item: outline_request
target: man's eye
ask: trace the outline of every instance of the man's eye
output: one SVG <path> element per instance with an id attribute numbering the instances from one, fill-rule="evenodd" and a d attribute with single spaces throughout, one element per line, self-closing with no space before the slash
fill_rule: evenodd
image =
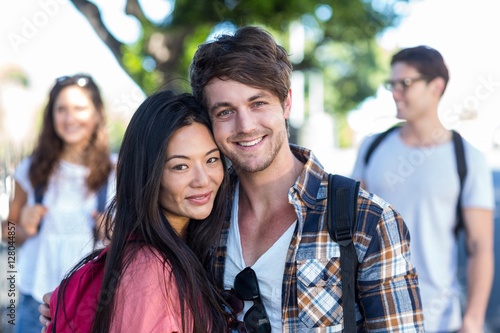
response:
<path id="1" fill-rule="evenodd" d="M 223 117 L 228 115 L 232 113 L 232 110 L 224 110 L 220 112 L 216 115 L 219 117 Z"/>

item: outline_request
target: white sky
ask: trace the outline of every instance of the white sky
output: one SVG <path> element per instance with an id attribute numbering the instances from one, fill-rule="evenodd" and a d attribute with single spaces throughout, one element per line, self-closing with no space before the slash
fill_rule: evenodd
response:
<path id="1" fill-rule="evenodd" d="M 144 97 L 136 86 L 118 65 L 110 52 L 100 41 L 84 18 L 65 0 L 24 0 L 20 1 L 4 1 L 0 6 L 0 75 L 5 66 L 18 65 L 27 73 L 31 84 L 28 90 L 14 90 L 10 87 L 0 87 L 0 102 L 9 113 L 5 126 L 10 135 L 19 138 L 31 129 L 25 119 L 39 110 L 56 77 L 79 72 L 88 72 L 95 78 L 104 93 L 109 111 L 128 117 Z M 425 44 L 432 46 L 441 51 L 450 69 L 451 80 L 441 106 L 445 113 L 466 103 L 478 108 L 479 120 L 462 130 L 474 132 L 479 127 L 486 127 L 488 133 L 500 124 L 500 116 L 496 115 L 500 105 L 500 46 L 498 35 L 500 28 L 498 13 L 499 2 L 495 0 L 414 0 L 410 6 L 409 15 L 397 29 L 387 32 L 381 40 L 381 44 L 388 49 Z M 395 114 L 391 95 L 381 89 L 378 97 L 364 104 L 351 118 L 351 125 L 361 134 L 378 129 L 374 124 L 386 124 L 379 119 Z M 98 0 L 104 7 L 104 18 L 118 37 L 129 41 L 137 38 L 138 28 L 134 21 L 120 15 L 111 15 L 123 8 L 124 0 Z M 170 9 L 164 0 L 146 0 L 147 12 L 159 18 Z M 451 123 L 456 128 L 463 124 Z M 486 88 L 484 82 L 491 82 Z M 355 121 L 362 117 L 364 121 Z"/>
<path id="2" fill-rule="evenodd" d="M 7 112 L 6 124 L 0 127 L 7 130 L 14 140 L 21 140 L 32 128 L 32 123 L 26 121 L 42 108 L 56 77 L 83 72 L 91 74 L 99 85 L 104 96 L 108 111 L 127 119 L 144 97 L 138 88 L 117 63 L 109 50 L 98 38 L 83 16 L 66 0 L 22 0 L 0 4 L 0 50 L 0 76 L 7 66 L 18 66 L 27 74 L 30 84 L 28 90 L 9 87 L 0 87 L 0 101 Z M 124 25 L 124 32 L 133 31 L 134 25 Z"/>

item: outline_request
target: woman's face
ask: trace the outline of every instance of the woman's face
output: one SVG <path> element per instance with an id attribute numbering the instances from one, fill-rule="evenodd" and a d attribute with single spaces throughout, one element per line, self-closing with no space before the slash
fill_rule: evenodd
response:
<path id="1" fill-rule="evenodd" d="M 53 113 L 54 125 L 56 133 L 67 146 L 71 146 L 78 149 L 84 149 L 87 145 L 94 132 L 99 120 L 99 115 L 90 97 L 90 95 L 86 90 L 75 85 L 71 85 L 61 90 L 54 104 Z"/>
<path id="2" fill-rule="evenodd" d="M 167 148 L 166 160 L 163 171 L 160 193 L 160 204 L 167 218 L 177 232 L 182 236 L 184 235 L 189 219 L 204 219 L 210 214 L 218 190 L 223 179 L 224 171 L 220 153 L 208 128 L 197 122 L 175 131 L 168 143 Z"/>

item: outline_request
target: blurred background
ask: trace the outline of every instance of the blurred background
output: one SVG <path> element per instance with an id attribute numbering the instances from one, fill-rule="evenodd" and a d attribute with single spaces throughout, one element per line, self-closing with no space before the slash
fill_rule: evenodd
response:
<path id="1" fill-rule="evenodd" d="M 6 218 L 12 187 L 12 172 L 19 161 L 30 151 L 37 136 L 41 115 L 49 91 L 57 77 L 83 72 L 92 75 L 100 87 L 105 99 L 112 148 L 116 153 L 131 115 L 147 94 L 166 86 L 188 91 L 187 69 L 197 45 L 218 34 L 232 31 L 236 26 L 250 24 L 264 26 L 288 50 L 295 69 L 293 77 L 293 106 L 291 124 L 292 141 L 313 149 L 328 171 L 349 175 L 354 162 L 357 146 L 365 135 L 383 130 L 396 122 L 394 102 L 390 93 L 381 87 L 388 75 L 390 58 L 399 48 L 425 44 L 438 49 L 443 55 L 450 71 L 450 82 L 441 104 L 440 114 L 446 126 L 456 129 L 474 145 L 485 153 L 494 171 L 497 199 L 500 203 L 500 63 L 498 2 L 494 0 L 347 0 L 116 0 L 112 1 L 24 0 L 20 2 L 0 2 L 0 218 Z M 488 311 L 488 323 L 490 332 L 500 332 L 500 282 L 496 280 Z M 2 253 L 1 291 L 0 297 L 3 311 L 8 300 L 5 283 L 6 256 Z M 6 333 L 11 328 L 6 322 L 8 317 L 2 312 L 2 328 Z M 497 271 L 500 267 L 500 250 L 497 250 Z M 496 223 L 500 220 L 497 208 Z"/>

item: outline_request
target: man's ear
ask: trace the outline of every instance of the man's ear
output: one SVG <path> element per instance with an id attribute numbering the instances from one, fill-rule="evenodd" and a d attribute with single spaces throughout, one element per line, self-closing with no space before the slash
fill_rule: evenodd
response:
<path id="1" fill-rule="evenodd" d="M 291 110 L 292 102 L 292 92 L 291 87 L 288 91 L 288 93 L 286 98 L 283 104 L 284 108 L 284 117 L 285 119 L 289 119 Z"/>
<path id="2" fill-rule="evenodd" d="M 441 77 L 436 77 L 436 78 L 432 80 L 433 87 L 433 91 L 439 97 L 441 97 L 443 95 L 445 87 L 445 80 Z"/>

